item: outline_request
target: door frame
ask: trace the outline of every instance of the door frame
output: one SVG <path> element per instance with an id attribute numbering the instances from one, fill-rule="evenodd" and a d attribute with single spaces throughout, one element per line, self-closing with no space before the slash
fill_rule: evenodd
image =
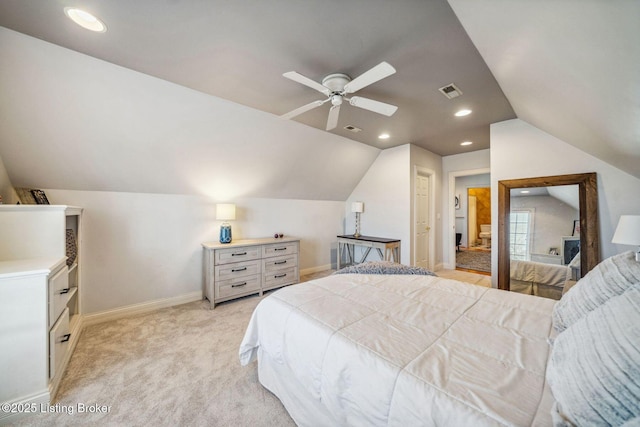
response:
<path id="1" fill-rule="evenodd" d="M 412 203 L 413 207 L 411 217 L 411 226 L 410 230 L 411 234 L 411 265 L 415 266 L 417 255 L 416 221 L 418 212 L 418 207 L 416 189 L 416 182 L 418 176 L 428 177 L 429 181 L 428 212 L 428 225 L 430 229 L 428 240 L 428 269 L 433 271 L 435 263 L 435 238 L 434 233 L 437 232 L 435 225 L 435 175 L 435 171 L 418 165 L 414 165 L 412 179 Z"/>
<path id="2" fill-rule="evenodd" d="M 492 173 L 490 168 L 479 168 L 481 169 L 476 169 L 456 171 L 449 172 L 448 181 L 448 199 L 446 212 L 448 212 L 448 230 L 443 230 L 444 250 L 448 255 L 448 264 L 451 269 L 455 269 L 456 265 L 455 238 L 456 229 L 455 228 L 455 184 L 456 178 L 460 177 L 476 175 L 488 174 Z"/>

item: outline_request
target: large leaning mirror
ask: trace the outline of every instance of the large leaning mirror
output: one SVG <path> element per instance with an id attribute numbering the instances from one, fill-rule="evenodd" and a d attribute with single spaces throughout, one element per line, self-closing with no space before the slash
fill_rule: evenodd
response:
<path id="1" fill-rule="evenodd" d="M 551 277 L 557 274 L 553 269 L 564 268 L 577 280 L 582 277 L 599 262 L 599 239 L 597 182 L 595 173 L 577 174 L 498 181 L 498 288 L 526 293 L 531 293 L 558 299 L 563 288 L 536 284 L 528 284 L 534 288 L 523 289 L 529 278 L 519 277 L 520 273 L 532 274 L 531 262 L 544 263 L 550 266 L 542 275 Z M 550 290 L 547 295 L 545 288 Z"/>

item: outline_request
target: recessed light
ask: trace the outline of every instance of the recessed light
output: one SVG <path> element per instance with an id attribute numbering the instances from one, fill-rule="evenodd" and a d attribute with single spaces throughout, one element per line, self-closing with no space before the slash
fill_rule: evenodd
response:
<path id="1" fill-rule="evenodd" d="M 96 32 L 106 32 L 107 28 L 105 24 L 99 19 L 93 15 L 87 12 L 77 8 L 67 7 L 64 10 L 65 14 L 77 24 L 86 29 Z"/>
<path id="2" fill-rule="evenodd" d="M 520 193 L 523 194 L 528 194 L 531 192 L 528 190 L 521 190 Z"/>
<path id="3" fill-rule="evenodd" d="M 383 139 L 383 140 L 391 138 L 389 137 L 391 136 L 387 133 L 383 133 L 378 136 L 379 139 Z"/>
<path id="4" fill-rule="evenodd" d="M 465 141 L 459 144 L 462 146 L 466 146 L 471 145 L 474 143 L 471 141 Z"/>
<path id="5" fill-rule="evenodd" d="M 456 117 L 461 117 L 466 116 L 472 113 L 472 110 L 466 109 L 462 109 L 458 111 L 455 114 Z"/>

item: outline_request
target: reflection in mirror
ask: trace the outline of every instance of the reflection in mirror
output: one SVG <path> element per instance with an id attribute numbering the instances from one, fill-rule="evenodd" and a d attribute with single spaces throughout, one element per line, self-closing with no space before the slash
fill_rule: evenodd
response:
<path id="1" fill-rule="evenodd" d="M 565 286 L 571 286 L 579 276 L 579 227 L 574 227 L 579 221 L 579 208 L 578 185 L 550 187 L 520 188 L 510 189 L 511 204 L 509 226 L 510 290 L 559 300 Z"/>
<path id="2" fill-rule="evenodd" d="M 594 267 L 599 262 L 599 240 L 597 214 L 597 186 L 595 173 L 498 181 L 498 288 L 559 299 L 565 286 L 573 283 Z"/>

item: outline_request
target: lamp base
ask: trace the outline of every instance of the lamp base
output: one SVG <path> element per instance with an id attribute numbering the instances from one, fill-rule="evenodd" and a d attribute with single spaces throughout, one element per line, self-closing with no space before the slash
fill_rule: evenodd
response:
<path id="1" fill-rule="evenodd" d="M 227 225 L 223 224 L 220 228 L 220 240 L 219 238 L 220 243 L 231 243 L 232 239 L 232 235 L 231 226 L 227 224 Z"/>

